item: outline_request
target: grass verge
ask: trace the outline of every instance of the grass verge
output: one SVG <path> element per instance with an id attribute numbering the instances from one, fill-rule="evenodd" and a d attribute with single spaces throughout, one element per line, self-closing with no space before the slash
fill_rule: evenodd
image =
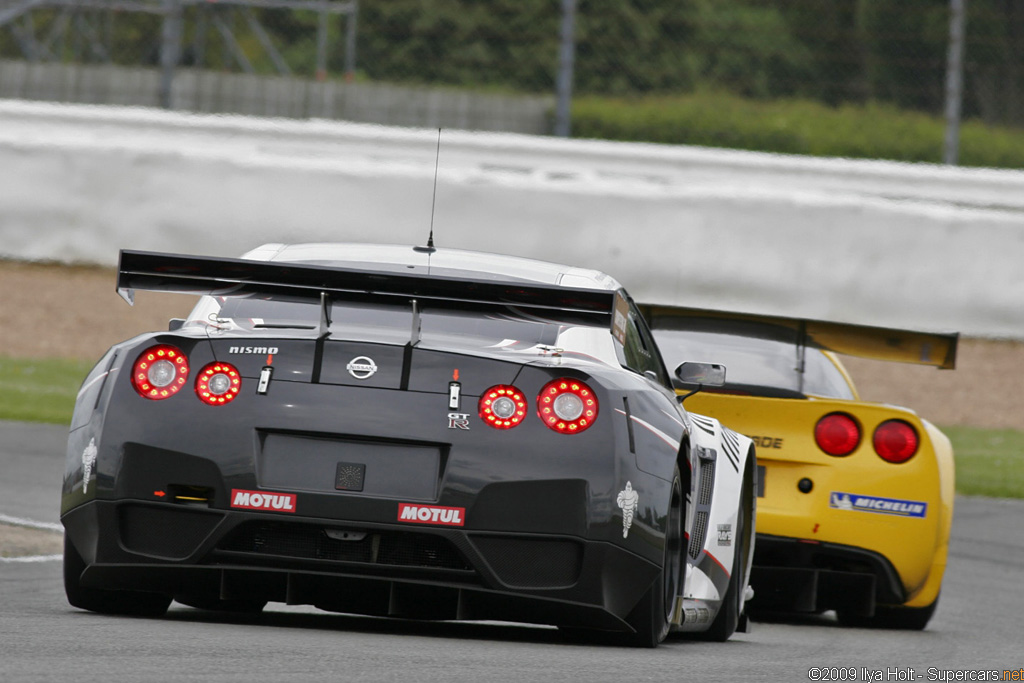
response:
<path id="1" fill-rule="evenodd" d="M 6 420 L 70 424 L 77 390 L 93 365 L 91 361 L 56 359 L 16 359 L 0 356 L 0 420 Z M 1024 498 L 1024 431 L 964 427 L 942 427 L 953 444 L 956 461 L 957 491 L 964 494 L 998 497 Z"/>
<path id="2" fill-rule="evenodd" d="M 92 361 L 57 359 L 16 359 L 0 356 L 0 419 L 22 421 L 70 424 L 75 399 L 82 382 L 93 366 Z"/>
<path id="3" fill-rule="evenodd" d="M 985 429 L 969 427 L 941 427 L 942 431 L 950 438 L 954 449 L 956 468 L 956 489 L 961 494 L 1014 498 L 1024 498 L 1024 432 L 1005 429 Z"/>
<path id="4" fill-rule="evenodd" d="M 572 128 L 574 137 L 694 145 L 790 154 L 937 163 L 942 163 L 945 120 L 940 116 L 910 111 L 879 103 L 853 104 L 831 107 L 814 101 L 794 99 L 754 100 L 723 92 L 703 91 L 690 94 L 625 98 L 583 96 L 572 99 Z M 1008 127 L 990 126 L 976 120 L 965 120 L 961 127 L 959 163 L 964 166 L 1024 168 L 1024 132 Z"/>

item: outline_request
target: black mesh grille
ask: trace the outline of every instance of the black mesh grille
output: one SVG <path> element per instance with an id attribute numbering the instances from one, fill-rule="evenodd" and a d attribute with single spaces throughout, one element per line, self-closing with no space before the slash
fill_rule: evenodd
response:
<path id="1" fill-rule="evenodd" d="M 715 461 L 711 459 L 700 459 L 697 508 L 694 518 L 694 523 L 689 541 L 688 553 L 692 558 L 696 558 L 704 547 L 707 531 L 709 512 L 709 508 L 711 504 L 715 478 Z"/>
<path id="2" fill-rule="evenodd" d="M 553 539 L 531 539 L 473 536 L 472 541 L 502 582 L 510 586 L 543 588 L 566 587 L 575 584 L 580 574 L 583 553 L 580 545 L 572 541 Z"/>
<path id="3" fill-rule="evenodd" d="M 219 522 L 223 515 L 213 512 L 204 512 L 184 507 L 173 509 L 159 508 L 135 505 L 122 505 L 118 511 L 121 542 L 126 549 L 138 553 L 167 558 L 182 559 L 191 555 Z"/>
<path id="4" fill-rule="evenodd" d="M 695 516 L 695 520 L 689 546 L 689 554 L 692 558 L 696 558 L 701 551 L 704 545 L 707 529 L 708 512 L 704 511 L 699 511 Z"/>
<path id="5" fill-rule="evenodd" d="M 331 538 L 323 527 L 300 524 L 257 522 L 248 522 L 239 526 L 217 546 L 220 550 L 295 558 L 388 565 L 465 570 L 471 569 L 458 552 L 446 539 L 428 534 L 400 532 L 367 533 L 360 540 L 342 540 Z"/>
<path id="6" fill-rule="evenodd" d="M 710 505 L 711 503 L 715 477 L 715 462 L 712 460 L 702 460 L 700 468 L 700 491 L 698 505 Z"/>

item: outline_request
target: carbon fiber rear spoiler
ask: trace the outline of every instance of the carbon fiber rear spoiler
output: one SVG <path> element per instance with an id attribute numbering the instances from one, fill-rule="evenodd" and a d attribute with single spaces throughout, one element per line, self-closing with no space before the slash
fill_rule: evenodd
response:
<path id="1" fill-rule="evenodd" d="M 117 291 L 130 305 L 134 303 L 134 289 L 142 290 L 218 296 L 282 295 L 319 301 L 326 299 L 365 300 L 418 300 L 519 307 L 544 311 L 559 311 L 595 315 L 610 321 L 617 292 L 606 290 L 574 288 L 523 281 L 490 280 L 337 267 L 291 262 L 274 262 L 121 250 L 118 268 Z"/>
<path id="2" fill-rule="evenodd" d="M 959 333 L 935 333 L 807 319 L 705 309 L 642 304 L 640 308 L 652 329 L 682 329 L 687 321 L 700 321 L 702 330 L 714 331 L 716 321 L 743 321 L 792 330 L 797 344 L 801 346 L 812 344 L 823 349 L 846 355 L 872 359 L 934 366 L 941 369 L 955 369 Z"/>

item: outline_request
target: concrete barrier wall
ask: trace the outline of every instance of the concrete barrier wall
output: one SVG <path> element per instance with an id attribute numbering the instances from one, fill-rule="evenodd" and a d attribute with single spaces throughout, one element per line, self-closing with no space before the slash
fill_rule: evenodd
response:
<path id="1" fill-rule="evenodd" d="M 508 253 L 602 269 L 616 276 L 640 300 L 833 319 L 858 323 L 957 331 L 974 336 L 1024 338 L 1024 172 L 779 156 L 693 148 L 445 131 L 442 136 L 433 226 L 437 245 Z M 12 258 L 115 263 L 119 247 L 234 256 L 263 242 L 330 241 L 425 243 L 430 226 L 437 131 L 330 122 L 173 114 L 154 110 L 0 101 L 0 253 Z"/>

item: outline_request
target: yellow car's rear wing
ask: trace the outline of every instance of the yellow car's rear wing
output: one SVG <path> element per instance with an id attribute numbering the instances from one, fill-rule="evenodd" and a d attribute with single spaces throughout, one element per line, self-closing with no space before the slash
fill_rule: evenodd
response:
<path id="1" fill-rule="evenodd" d="M 935 333 L 807 319 L 684 307 L 641 304 L 640 308 L 652 329 L 667 328 L 678 328 L 687 321 L 699 322 L 704 330 L 714 327 L 714 321 L 744 321 L 794 330 L 798 345 L 805 346 L 811 345 L 841 354 L 872 359 L 934 366 L 943 369 L 954 369 L 959 335 L 955 333 Z"/>

